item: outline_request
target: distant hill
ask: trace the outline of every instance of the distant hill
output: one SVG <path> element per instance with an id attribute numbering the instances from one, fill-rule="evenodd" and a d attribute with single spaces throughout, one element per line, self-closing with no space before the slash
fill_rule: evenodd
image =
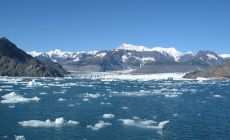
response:
<path id="1" fill-rule="evenodd" d="M 214 66 L 206 70 L 200 71 L 196 71 L 189 73 L 184 76 L 184 78 L 196 79 L 198 77 L 210 78 L 219 79 L 230 79 L 230 61 L 226 62 L 225 62 L 222 64 Z"/>
<path id="2" fill-rule="evenodd" d="M 33 57 L 22 50 L 16 47 L 16 45 L 9 41 L 7 38 L 3 37 L 4 38 L 0 38 L 0 75 L 3 76 L 22 76 L 41 77 L 63 77 L 67 72 L 58 64 L 51 61 L 49 63 L 47 62 L 42 62 Z"/>

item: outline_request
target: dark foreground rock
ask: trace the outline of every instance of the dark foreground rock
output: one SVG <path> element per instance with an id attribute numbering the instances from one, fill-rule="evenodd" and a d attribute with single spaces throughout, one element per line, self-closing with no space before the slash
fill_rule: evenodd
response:
<path id="1" fill-rule="evenodd" d="M 62 77 L 67 73 L 60 65 L 52 63 L 53 62 L 41 62 L 33 57 L 22 50 L 16 47 L 16 45 L 11 42 L 7 39 L 3 37 L 4 38 L 0 38 L 0 75 L 3 76 L 20 76 L 39 77 Z"/>
<path id="2" fill-rule="evenodd" d="M 217 79 L 230 79 L 230 61 L 228 62 L 224 62 L 224 63 L 210 68 L 206 70 L 201 71 L 197 71 L 189 73 L 184 76 L 184 78 L 194 79 L 198 77 L 210 78 Z"/>

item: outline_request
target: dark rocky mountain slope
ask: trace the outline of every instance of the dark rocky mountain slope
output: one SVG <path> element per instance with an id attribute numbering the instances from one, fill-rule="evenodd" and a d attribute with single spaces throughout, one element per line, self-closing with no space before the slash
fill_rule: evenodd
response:
<path id="1" fill-rule="evenodd" d="M 42 62 L 33 57 L 22 50 L 16 47 L 16 45 L 9 41 L 7 38 L 3 37 L 4 38 L 0 38 L 0 75 L 3 76 L 22 76 L 41 77 L 62 77 L 67 73 L 59 64 L 52 62 Z"/>

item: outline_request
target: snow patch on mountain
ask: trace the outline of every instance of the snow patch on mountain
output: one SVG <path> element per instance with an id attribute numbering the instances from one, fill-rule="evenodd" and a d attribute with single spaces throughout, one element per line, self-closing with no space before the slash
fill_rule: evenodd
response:
<path id="1" fill-rule="evenodd" d="M 26 52 L 29 54 L 34 57 L 36 57 L 42 54 L 42 52 L 30 51 L 32 52 Z"/>
<path id="2" fill-rule="evenodd" d="M 230 54 L 223 54 L 219 55 L 220 57 L 225 58 L 230 58 Z"/>
<path id="3" fill-rule="evenodd" d="M 145 62 L 148 61 L 146 62 L 153 61 L 157 61 L 153 58 L 149 57 L 145 57 L 141 59 L 144 63 Z"/>
<path id="4" fill-rule="evenodd" d="M 168 55 L 174 58 L 176 62 L 183 54 L 183 53 L 179 51 L 174 48 L 164 48 L 160 47 L 148 48 L 144 46 L 140 46 L 129 44 L 121 44 L 121 46 L 120 46 L 116 49 L 121 50 L 137 51 L 155 51 L 165 55 Z"/>
<path id="5" fill-rule="evenodd" d="M 149 48 L 147 48 L 143 46 L 139 46 L 130 44 L 120 44 L 122 45 L 117 48 L 119 50 L 126 50 L 139 51 L 149 51 Z"/>
<path id="6" fill-rule="evenodd" d="M 127 55 L 122 55 L 122 61 L 125 62 L 128 60 L 128 59 Z"/>
<path id="7" fill-rule="evenodd" d="M 207 54 L 209 60 L 213 59 L 217 60 L 218 58 L 212 54 Z"/>
<path id="8" fill-rule="evenodd" d="M 97 57 L 103 57 L 107 54 L 105 53 L 98 53 L 94 56 Z"/>

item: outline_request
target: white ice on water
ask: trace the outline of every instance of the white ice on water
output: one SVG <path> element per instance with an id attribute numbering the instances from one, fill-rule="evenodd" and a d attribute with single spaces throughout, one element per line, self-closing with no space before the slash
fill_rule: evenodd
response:
<path id="1" fill-rule="evenodd" d="M 17 135 L 19 136 L 15 135 L 15 140 L 25 140 L 25 137 L 22 135 Z"/>
<path id="2" fill-rule="evenodd" d="M 59 117 L 61 118 L 56 118 L 55 121 L 51 121 L 50 119 L 44 120 L 46 121 L 36 120 L 31 120 L 18 122 L 21 126 L 26 127 L 54 127 L 69 126 L 75 126 L 79 124 L 79 122 L 78 121 L 68 120 L 69 121 L 63 119 L 65 118 L 61 117 Z"/>
<path id="3" fill-rule="evenodd" d="M 141 119 L 137 117 L 132 118 L 134 119 L 119 119 L 119 121 L 120 121 L 124 124 L 122 125 L 128 126 L 132 126 L 141 128 L 152 129 L 163 129 L 166 124 L 170 122 L 168 120 L 164 121 L 162 121 L 158 123 L 156 121 L 144 119 Z"/>
<path id="4" fill-rule="evenodd" d="M 158 80 L 167 79 L 182 80 L 189 80 L 182 77 L 186 74 L 184 73 L 165 73 L 147 74 L 137 74 L 137 75 L 126 73 L 109 72 L 91 72 L 93 73 L 82 74 L 78 74 L 74 75 L 75 78 L 84 79 L 98 79 L 104 81 L 124 80 L 134 80 L 143 81 Z"/>
<path id="5" fill-rule="evenodd" d="M 11 93 L 1 96 L 3 99 L 2 101 L 1 99 L 1 103 L 6 104 L 21 103 L 25 103 L 33 101 L 38 101 L 41 99 L 36 96 L 31 98 L 26 98 L 22 96 L 15 93 L 16 92 L 11 92 Z"/>
<path id="6" fill-rule="evenodd" d="M 97 93 L 95 94 L 85 93 L 84 96 L 86 98 L 97 98 L 101 96 L 101 95 Z"/>
<path id="7" fill-rule="evenodd" d="M 42 86 L 42 83 L 34 81 L 36 80 L 34 79 L 31 80 L 33 81 L 29 81 L 27 85 L 27 87 L 35 87 Z"/>
<path id="8" fill-rule="evenodd" d="M 103 116 L 102 117 L 106 119 L 110 119 L 115 117 L 115 115 L 110 113 L 108 114 L 103 114 Z"/>
<path id="9" fill-rule="evenodd" d="M 90 128 L 93 130 L 98 130 L 107 126 L 112 125 L 111 123 L 102 121 L 100 121 L 94 125 L 88 125 L 85 127 Z"/>

